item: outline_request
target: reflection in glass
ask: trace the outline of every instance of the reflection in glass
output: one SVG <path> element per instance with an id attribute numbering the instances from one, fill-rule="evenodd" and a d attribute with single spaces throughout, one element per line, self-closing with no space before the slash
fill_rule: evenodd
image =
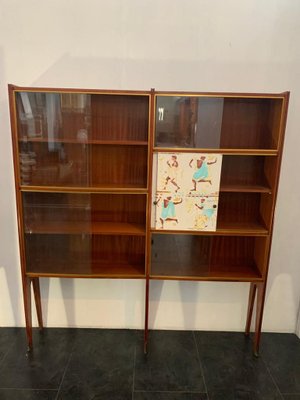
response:
<path id="1" fill-rule="evenodd" d="M 156 136 L 156 146 L 161 147 L 216 148 L 220 148 L 220 140 L 224 98 L 205 98 L 189 97 L 167 96 L 157 96 L 157 103 Z"/>
<path id="2" fill-rule="evenodd" d="M 180 148 L 225 149 L 276 149 L 278 145 L 280 112 L 282 99 L 250 98 L 220 97 L 166 96 L 156 96 L 156 119 L 155 146 L 169 148 L 176 147 Z"/>
<path id="3" fill-rule="evenodd" d="M 145 188 L 147 184 L 147 153 L 149 102 L 148 96 L 138 96 L 68 93 L 17 92 L 16 96 L 21 185 L 44 186 L 115 187 L 138 187 Z M 133 158 L 136 162 L 132 163 Z"/>
<path id="4" fill-rule="evenodd" d="M 145 270 L 146 195 L 120 194 L 85 194 L 34 192 L 22 192 L 27 272 L 35 273 L 100 275 L 104 274 L 113 275 L 143 275 Z"/>

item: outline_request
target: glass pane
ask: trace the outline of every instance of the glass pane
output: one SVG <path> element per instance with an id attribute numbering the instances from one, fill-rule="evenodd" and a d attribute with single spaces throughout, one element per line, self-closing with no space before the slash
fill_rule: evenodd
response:
<path id="1" fill-rule="evenodd" d="M 278 99 L 207 97 L 177 96 L 156 96 L 156 123 L 155 146 L 159 147 L 200 148 L 216 149 L 221 148 L 228 149 L 232 148 L 277 149 L 281 104 L 282 100 Z"/>
<path id="2" fill-rule="evenodd" d="M 144 274 L 145 264 L 145 223 L 146 195 L 94 194 L 43 193 L 34 193 L 28 192 L 23 194 L 23 209 L 27 268 L 27 272 L 49 274 L 118 275 L 127 276 Z"/>
<path id="3" fill-rule="evenodd" d="M 228 278 L 235 279 L 259 277 L 260 275 L 253 255 L 255 247 L 264 242 L 264 238 L 224 236 L 217 236 L 153 234 L 152 239 L 151 275 L 164 277 L 173 276 L 190 278 L 194 277 L 205 278 Z"/>
<path id="4" fill-rule="evenodd" d="M 93 94 L 67 93 L 19 92 L 16 95 L 18 137 L 19 141 L 20 175 L 22 185 L 42 186 L 121 187 L 145 188 L 147 184 L 147 155 L 149 100 L 147 96 L 99 95 Z M 132 162 L 133 157 L 136 161 L 133 168 Z"/>

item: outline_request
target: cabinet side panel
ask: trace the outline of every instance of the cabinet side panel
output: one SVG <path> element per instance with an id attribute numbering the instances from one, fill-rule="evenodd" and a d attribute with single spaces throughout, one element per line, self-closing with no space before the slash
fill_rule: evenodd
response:
<path id="1" fill-rule="evenodd" d="M 265 277 L 266 272 L 267 260 L 268 252 L 268 248 L 270 241 L 269 237 L 267 238 L 255 238 L 254 251 L 254 257 L 256 265 L 262 276 Z"/>

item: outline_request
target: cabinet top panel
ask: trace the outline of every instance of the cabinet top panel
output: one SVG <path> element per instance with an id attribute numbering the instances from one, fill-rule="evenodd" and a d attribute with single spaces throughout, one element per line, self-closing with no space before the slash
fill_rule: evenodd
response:
<path id="1" fill-rule="evenodd" d="M 252 98 L 279 98 L 283 99 L 289 97 L 290 92 L 288 91 L 277 93 L 233 92 L 205 92 L 183 91 L 157 91 L 154 89 L 148 90 L 128 90 L 106 89 L 72 88 L 65 88 L 43 87 L 35 87 L 19 86 L 12 84 L 8 84 L 9 89 L 18 92 L 26 91 L 35 92 L 67 93 L 78 93 L 101 94 L 111 94 L 120 95 L 124 94 L 133 95 L 149 95 L 153 93 L 160 96 L 179 96 L 220 97 Z"/>
<path id="2" fill-rule="evenodd" d="M 9 90 L 16 92 L 38 92 L 61 93 L 69 93 L 100 94 L 124 95 L 130 95 L 149 96 L 151 91 L 133 90 L 118 90 L 96 89 L 70 88 L 63 88 L 29 87 L 23 87 L 11 84 L 8 85 Z"/>
<path id="3" fill-rule="evenodd" d="M 156 96 L 177 96 L 181 97 L 182 96 L 187 97 L 191 96 L 192 97 L 216 97 L 235 98 L 239 98 L 268 99 L 266 98 L 275 99 L 284 99 L 289 97 L 290 92 L 286 91 L 281 93 L 257 93 L 235 92 L 200 92 L 178 91 L 155 91 Z"/>

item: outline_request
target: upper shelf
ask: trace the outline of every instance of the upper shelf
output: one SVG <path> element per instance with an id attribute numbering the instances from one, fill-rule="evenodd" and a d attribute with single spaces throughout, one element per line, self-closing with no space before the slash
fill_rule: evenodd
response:
<path id="1" fill-rule="evenodd" d="M 25 143 L 54 143 L 75 144 L 79 144 L 83 145 L 87 144 L 104 145 L 122 145 L 127 146 L 125 145 L 134 146 L 147 146 L 149 142 L 142 140 L 106 140 L 90 139 L 86 139 L 80 140 L 76 138 L 55 138 L 51 139 L 43 137 L 21 137 L 18 142 Z"/>
<path id="2" fill-rule="evenodd" d="M 204 153 L 211 153 L 229 155 L 238 155 L 261 156 L 277 156 L 279 152 L 275 149 L 261 149 L 255 148 L 251 149 L 245 148 L 192 148 L 170 147 L 154 147 L 154 152 L 161 152 L 166 153 L 164 152 L 177 153 L 175 152 L 193 153 L 197 152 Z"/>

